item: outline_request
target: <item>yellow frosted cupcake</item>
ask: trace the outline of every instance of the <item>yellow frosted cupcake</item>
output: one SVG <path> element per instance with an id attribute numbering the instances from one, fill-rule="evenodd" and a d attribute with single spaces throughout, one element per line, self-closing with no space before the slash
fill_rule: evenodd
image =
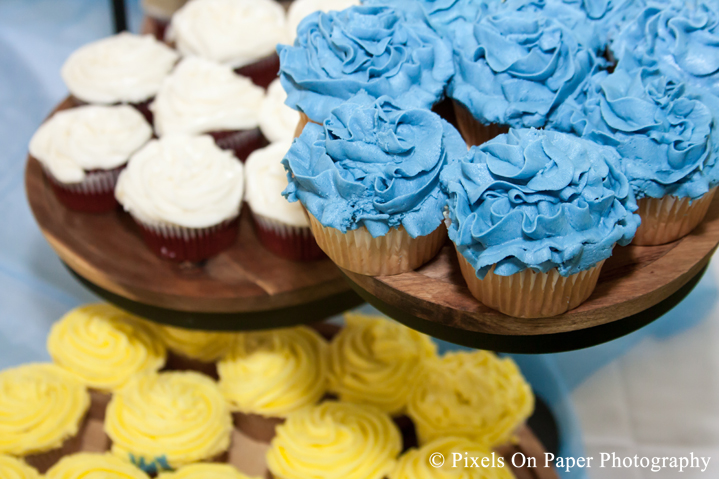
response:
<path id="1" fill-rule="evenodd" d="M 240 472 L 233 466 L 229 464 L 209 463 L 200 463 L 186 466 L 174 472 L 169 472 L 160 474 L 157 479 L 253 479 Z"/>
<path id="2" fill-rule="evenodd" d="M 167 326 L 158 326 L 158 334 L 169 350 L 168 368 L 175 370 L 194 370 L 202 372 L 216 378 L 217 372 L 215 363 L 228 353 L 237 335 L 233 333 L 199 331 Z"/>
<path id="3" fill-rule="evenodd" d="M 79 453 L 65 457 L 45 474 L 47 479 L 149 479 L 148 475 L 130 463 L 110 454 L 101 454 Z"/>
<path id="4" fill-rule="evenodd" d="M 402 445 L 399 431 L 388 415 L 371 406 L 330 401 L 291 414 L 283 425 L 279 426 L 267 455 L 267 465 L 275 479 L 384 479 L 393 470 Z"/>
<path id="5" fill-rule="evenodd" d="M 420 445 L 424 445 L 435 439 L 448 436 L 465 437 L 487 447 L 493 447 L 509 442 L 517 429 L 532 413 L 534 406 L 534 397 L 530 387 L 511 358 L 501 359 L 491 352 L 483 351 L 447 353 L 444 357 L 428 367 L 427 372 L 417 384 L 408 401 L 407 414 L 415 424 Z"/>
<path id="6" fill-rule="evenodd" d="M 28 465 L 22 460 L 9 456 L 0 454 L 0 478 L 5 479 L 40 479 L 41 476 L 38 471 Z"/>
<path id="7" fill-rule="evenodd" d="M 47 343 L 47 349 L 56 364 L 73 374 L 90 389 L 92 398 L 90 416 L 102 420 L 112 391 L 122 386 L 135 374 L 148 371 L 157 371 L 164 366 L 166 358 L 166 349 L 146 323 L 139 318 L 108 304 L 99 303 L 86 305 L 72 310 L 53 325 Z"/>
<path id="8" fill-rule="evenodd" d="M 268 441 L 273 437 L 275 427 L 288 414 L 315 404 L 325 395 L 327 388 L 327 343 L 318 333 L 309 328 L 301 326 L 293 328 L 238 334 L 236 343 L 226 357 L 218 363 L 221 390 L 236 412 L 236 424 L 247 434 L 256 439 Z"/>
<path id="9" fill-rule="evenodd" d="M 38 363 L 25 365 L 0 372 L 0 454 L 9 454 L 15 456 L 24 456 L 28 463 L 43 473 L 63 455 L 79 450 L 85 416 L 90 404 L 90 397 L 85 387 L 71 374 L 53 364 Z"/>
<path id="10" fill-rule="evenodd" d="M 417 379 L 424 372 L 424 365 L 428 360 L 436 359 L 436 346 L 429 337 L 381 316 L 371 316 L 348 312 L 345 316 L 346 325 L 332 341 L 330 345 L 329 378 L 329 390 L 334 393 L 343 401 L 372 404 L 390 415 L 398 416 L 404 413 L 408 397 Z"/>
<path id="11" fill-rule="evenodd" d="M 215 458 L 226 452 L 229 446 L 232 422 L 228 405 L 218 388 L 216 382 L 204 375 L 194 372 L 167 372 L 167 373 L 139 375 L 114 394 L 107 410 L 105 429 L 113 443 L 112 453 L 137 465 L 148 473 L 175 468 L 191 463 Z"/>

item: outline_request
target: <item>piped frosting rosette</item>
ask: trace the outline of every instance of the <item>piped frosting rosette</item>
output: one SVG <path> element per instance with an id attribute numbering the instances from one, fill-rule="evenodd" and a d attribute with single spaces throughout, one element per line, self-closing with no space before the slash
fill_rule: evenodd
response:
<path id="1" fill-rule="evenodd" d="M 335 11 L 341 11 L 352 6 L 361 5 L 360 0 L 294 0 L 289 6 L 287 14 L 288 34 L 289 44 L 293 43 L 297 32 L 297 28 L 302 20 L 313 13 L 320 11 L 324 12 Z"/>
<path id="2" fill-rule="evenodd" d="M 329 376 L 330 391 L 336 393 L 342 401 L 371 404 L 389 414 L 396 416 L 404 413 L 408 397 L 415 383 L 423 374 L 426 363 L 436 358 L 436 346 L 430 338 L 409 328 L 380 316 L 368 316 L 355 313 L 345 313 L 346 326 L 333 338 L 330 347 Z"/>
<path id="3" fill-rule="evenodd" d="M 6 455 L 0 454 L 0 476 L 4 479 L 41 479 L 41 477 L 37 470 L 28 465 L 20 459 Z"/>
<path id="4" fill-rule="evenodd" d="M 467 438 L 485 447 L 495 447 L 510 441 L 514 433 L 533 412 L 534 398 L 531 388 L 511 358 L 498 358 L 495 354 L 485 351 L 448 353 L 434 364 L 423 377 L 408 399 L 408 414 L 416 426 L 420 445 L 425 445 L 438 438 L 451 436 Z"/>
<path id="5" fill-rule="evenodd" d="M 114 394 L 106 413 L 105 429 L 112 442 L 112 453 L 139 466 L 148 472 L 172 469 L 195 462 L 216 458 L 229 448 L 232 420 L 228 404 L 214 381 L 202 374 L 194 372 L 166 372 L 168 373 L 138 375 L 125 386 Z"/>
<path id="6" fill-rule="evenodd" d="M 327 345 L 324 339 L 311 329 L 302 326 L 293 328 L 239 334 L 234 346 L 226 357 L 218 363 L 221 390 L 234 409 L 240 412 L 255 414 L 266 417 L 284 417 L 293 412 L 315 404 L 325 395 L 327 388 Z"/>
<path id="7" fill-rule="evenodd" d="M 275 79 L 269 86 L 267 90 L 266 95 L 260 106 L 258 118 L 260 128 L 264 136 L 271 142 L 291 141 L 294 137 L 295 132 L 300 118 L 299 113 L 285 104 L 287 95 L 282 86 L 279 79 Z"/>
<path id="8" fill-rule="evenodd" d="M 234 343 L 236 336 L 237 335 L 233 333 L 204 331 L 172 327 L 163 325 L 158 327 L 158 333 L 160 338 L 171 351 L 191 359 L 197 360 L 202 362 L 209 363 L 219 360 L 226 355 Z"/>
<path id="9" fill-rule="evenodd" d="M 403 15 L 401 10 L 390 7 L 356 6 L 340 11 L 318 12 L 307 17 L 298 28 L 295 46 L 278 45 L 281 64 L 280 75 L 282 85 L 288 93 L 287 105 L 304 113 L 310 120 L 320 123 L 327 118 L 332 110 L 362 90 L 375 98 L 387 95 L 404 108 L 430 108 L 441 99 L 445 85 L 454 72 L 450 47 L 426 24 Z"/>
<path id="10" fill-rule="evenodd" d="M 64 458 L 46 473 L 46 479 L 93 479 L 97 478 L 108 479 L 150 479 L 147 474 L 129 462 L 109 454 L 78 453 Z"/>
<path id="11" fill-rule="evenodd" d="M 283 425 L 278 427 L 276 436 L 267 455 L 267 465 L 275 479 L 304 479 L 311 477 L 318 479 L 384 479 L 392 471 L 401 448 L 400 432 L 388 416 L 371 406 L 330 401 L 292 414 Z"/>
<path id="12" fill-rule="evenodd" d="M 61 447 L 65 441 L 77 435 L 84 417 L 90 405 L 90 396 L 83 384 L 72 374 L 53 364 L 35 363 L 0 371 L 0 454 L 23 456 L 50 451 Z"/>
<path id="13" fill-rule="evenodd" d="M 159 474 L 157 479 L 248 479 L 252 479 L 239 471 L 233 466 L 229 464 L 209 463 L 198 463 L 185 466 L 174 472 L 167 472 Z"/>

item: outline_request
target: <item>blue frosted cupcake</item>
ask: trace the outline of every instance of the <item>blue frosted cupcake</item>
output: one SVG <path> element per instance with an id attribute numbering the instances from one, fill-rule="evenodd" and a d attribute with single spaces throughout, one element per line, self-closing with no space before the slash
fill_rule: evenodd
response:
<path id="1" fill-rule="evenodd" d="M 342 11 L 317 12 L 304 19 L 299 25 L 294 46 L 278 45 L 281 66 L 280 79 L 288 95 L 286 104 L 302 113 L 301 125 L 309 121 L 321 123 L 330 116 L 330 111 L 363 89 L 372 97 L 389 96 L 403 109 L 430 108 L 442 98 L 445 86 L 454 72 L 450 46 L 423 21 L 392 7 L 355 6 Z"/>
<path id="2" fill-rule="evenodd" d="M 543 127 L 552 111 L 573 92 L 588 75 L 594 66 L 596 59 L 592 51 L 580 45 L 576 37 L 567 27 L 555 20 L 538 12 L 528 12 L 508 10 L 484 17 L 474 26 L 471 36 L 455 40 L 454 58 L 457 70 L 449 86 L 448 95 L 454 100 L 459 128 L 469 145 L 478 145 L 511 128 Z"/>
<path id="3" fill-rule="evenodd" d="M 614 149 L 558 132 L 518 128 L 477 147 L 473 147 L 465 158 L 449 165 L 441 175 L 442 188 L 449 194 L 449 235 L 456 247 L 462 273 L 473 296 L 489 307 L 515 317 L 552 317 L 577 307 L 592 294 L 603 262 L 611 255 L 615 244 L 625 245 L 630 242 L 639 223 L 639 217 L 633 213 L 637 208 L 631 188 L 621 169 L 618 153 Z"/>
<path id="4" fill-rule="evenodd" d="M 719 180 L 719 170 L 716 166 L 716 145 L 712 144 L 712 131 L 716 126 L 714 115 L 719 114 L 719 101 L 713 95 L 692 89 L 689 85 L 674 81 L 663 75 L 658 68 L 639 67 L 628 57 L 621 61 L 614 73 L 601 72 L 593 76 L 574 97 L 561 106 L 551 123 L 551 128 L 573 133 L 601 144 L 615 147 L 621 156 L 624 169 L 638 201 L 642 221 L 633 243 L 643 245 L 653 245 L 671 242 L 687 234 L 702 221 L 710 204 Z"/>
<path id="5" fill-rule="evenodd" d="M 319 247 L 338 265 L 353 272 L 375 276 L 397 274 L 415 269 L 434 257 L 444 243 L 446 235 L 442 222 L 443 210 L 447 200 L 439 185 L 439 174 L 447 163 L 466 154 L 466 145 L 453 127 L 429 110 L 403 110 L 388 97 L 374 99 L 363 91 L 333 111 L 323 125 L 308 124 L 282 161 L 288 171 L 289 185 L 283 194 L 291 201 L 300 201 L 309 213 L 310 224 Z"/>

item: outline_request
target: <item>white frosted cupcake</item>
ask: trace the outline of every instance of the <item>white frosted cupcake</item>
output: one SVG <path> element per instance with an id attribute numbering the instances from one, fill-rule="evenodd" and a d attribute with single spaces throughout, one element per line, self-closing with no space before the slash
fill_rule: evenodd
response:
<path id="1" fill-rule="evenodd" d="M 237 235 L 238 221 L 244 188 L 243 166 L 230 152 L 219 149 L 209 135 L 193 137 L 182 135 L 168 135 L 158 140 L 153 140 L 133 156 L 119 178 L 115 193 L 117 200 L 138 224 L 149 248 L 161 257 L 176 261 L 198 262 L 212 257 L 233 244 Z"/>
<path id="2" fill-rule="evenodd" d="M 261 104 L 259 114 L 259 125 L 262 132 L 266 139 L 270 142 L 277 142 L 291 140 L 294 138 L 296 129 L 298 125 L 300 118 L 299 112 L 287 106 L 285 102 L 287 95 L 279 80 L 275 79 L 269 86 L 267 90 L 266 95 Z"/>
<path id="3" fill-rule="evenodd" d="M 184 56 L 200 56 L 231 67 L 240 74 L 251 78 L 256 84 L 266 88 L 277 75 L 279 68 L 279 59 L 275 51 L 277 43 L 287 43 L 285 11 L 278 3 L 272 0 L 191 0 L 173 16 L 169 34 L 169 38 Z"/>
<path id="4" fill-rule="evenodd" d="M 58 112 L 42 125 L 32 137 L 29 147 L 30 154 L 41 163 L 53 190 L 59 201 L 69 208 L 80 211 L 98 213 L 109 211 L 118 206 L 113 192 L 119 174 L 131 155 L 145 145 L 152 135 L 152 129 L 139 112 L 128 105 L 110 106 L 88 105 Z"/>
<path id="5" fill-rule="evenodd" d="M 264 247 L 281 257 L 296 261 L 309 261 L 323 258 L 324 254 L 315 241 L 307 218 L 300 203 L 290 203 L 282 196 L 282 192 L 288 185 L 287 174 L 281 162 L 291 145 L 291 140 L 274 143 L 267 147 L 257 150 L 250 155 L 246 164 L 247 188 L 246 200 L 252 210 L 256 234 Z"/>
<path id="6" fill-rule="evenodd" d="M 328 12 L 333 10 L 340 11 L 355 5 L 360 5 L 360 0 L 295 0 L 290 5 L 287 15 L 287 23 L 289 42 L 291 45 L 295 38 L 298 26 L 304 18 L 317 11 Z"/>
<path id="7" fill-rule="evenodd" d="M 186 134 L 190 135 L 207 134 L 211 135 L 222 149 L 231 150 L 243 162 L 251 152 L 265 143 L 258 127 L 259 112 L 264 96 L 264 90 L 254 84 L 248 79 L 234 73 L 231 68 L 198 57 L 188 57 L 180 62 L 174 72 L 166 78 L 151 106 L 154 116 L 155 131 L 160 137 L 170 134 Z"/>
<path id="8" fill-rule="evenodd" d="M 71 94 L 78 103 L 109 104 L 130 103 L 137 107 L 150 122 L 148 104 L 158 91 L 164 79 L 174 66 L 180 56 L 176 52 L 150 35 L 141 36 L 125 32 L 88 44 L 73 52 L 63 65 L 61 72 L 62 77 Z"/>

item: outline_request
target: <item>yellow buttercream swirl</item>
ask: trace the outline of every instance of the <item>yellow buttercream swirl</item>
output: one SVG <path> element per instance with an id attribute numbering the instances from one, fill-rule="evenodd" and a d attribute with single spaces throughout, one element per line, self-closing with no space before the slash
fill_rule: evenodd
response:
<path id="1" fill-rule="evenodd" d="M 394 471 L 389 475 L 389 479 L 514 479 L 514 475 L 505 460 L 499 455 L 476 443 L 465 438 L 447 437 L 437 439 L 418 449 L 410 449 L 401 456 Z M 476 464 L 469 459 L 464 458 L 474 458 Z"/>
<path id="2" fill-rule="evenodd" d="M 394 469 L 402 444 L 400 432 L 389 416 L 373 406 L 329 401 L 316 406 L 290 414 L 285 423 L 279 426 L 267 455 L 267 465 L 275 479 L 383 479 Z"/>
<path id="3" fill-rule="evenodd" d="M 329 379 L 329 390 L 338 395 L 341 400 L 345 401 L 371 404 L 392 415 L 399 415 L 404 412 L 408 397 L 417 379 L 423 374 L 425 362 L 436 358 L 436 346 L 429 337 L 397 323 L 380 316 L 370 316 L 347 312 L 345 316 L 346 325 L 330 344 Z"/>
<path id="4" fill-rule="evenodd" d="M 210 463 L 199 463 L 186 466 L 174 472 L 161 473 L 156 479 L 253 479 L 240 472 L 233 466 L 228 464 Z"/>
<path id="5" fill-rule="evenodd" d="M 218 363 L 221 390 L 236 410 L 246 413 L 252 413 L 268 417 L 283 417 L 290 413 L 315 404 L 323 397 L 327 389 L 327 363 L 328 347 L 326 341 L 317 333 L 309 328 L 303 326 L 286 329 L 243 333 L 238 335 L 236 343 L 226 357 Z"/>
<path id="6" fill-rule="evenodd" d="M 129 460 L 149 472 L 165 469 L 172 469 L 195 462 L 216 457 L 229 448 L 232 423 L 230 410 L 216 383 L 207 376 L 193 372 L 168 372 L 136 376 L 124 387 L 116 392 L 108 406 L 105 423 L 105 429 L 113 444 L 112 452 L 122 458 Z"/>
<path id="7" fill-rule="evenodd" d="M 108 304 L 99 303 L 82 306 L 71 311 L 52 327 L 47 344 L 47 348 L 55 363 L 79 377 L 88 387 L 98 390 L 108 392 L 122 386 L 136 373 L 148 371 L 156 371 L 164 366 L 166 358 L 166 350 L 153 331 L 143 320 Z"/>
<path id="8" fill-rule="evenodd" d="M 230 349 L 237 334 L 232 333 L 197 331 L 167 326 L 159 326 L 158 330 L 161 338 L 168 348 L 175 353 L 201 362 L 212 363 L 222 358 Z"/>
<path id="9" fill-rule="evenodd" d="M 124 460 L 109 454 L 79 453 L 65 457 L 48 471 L 46 475 L 46 479 L 149 479 L 148 475 L 130 463 Z"/>
<path id="10" fill-rule="evenodd" d="M 29 466 L 22 460 L 9 456 L 0 454 L 0 478 L 5 479 L 40 479 L 41 477 L 37 470 Z"/>
<path id="11" fill-rule="evenodd" d="M 0 372 L 0 453 L 21 456 L 48 451 L 60 447 L 65 440 L 77 435 L 82 421 L 90 405 L 90 396 L 84 385 L 77 380 L 75 376 L 53 364 L 44 363 L 25 365 Z"/>
<path id="12" fill-rule="evenodd" d="M 450 436 L 466 437 L 488 447 L 492 447 L 509 442 L 517 428 L 531 415 L 534 407 L 534 397 L 530 387 L 511 358 L 499 359 L 495 354 L 485 351 L 448 353 L 428 368 L 427 373 L 417 385 L 409 398 L 407 412 L 415 424 L 420 444 L 425 444 L 439 437 Z"/>

